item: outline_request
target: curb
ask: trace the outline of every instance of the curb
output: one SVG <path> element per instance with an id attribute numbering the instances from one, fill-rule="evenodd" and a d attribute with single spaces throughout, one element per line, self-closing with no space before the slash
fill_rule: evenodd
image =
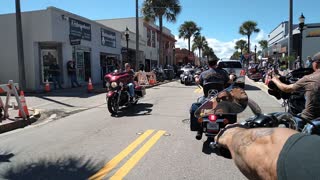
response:
<path id="1" fill-rule="evenodd" d="M 39 119 L 41 115 L 39 110 L 37 109 L 32 110 L 30 111 L 34 111 L 34 114 L 31 116 L 26 120 L 17 120 L 7 124 L 1 125 L 0 126 L 0 134 L 11 131 L 16 129 L 23 128 L 29 125 L 30 125 L 35 122 Z"/>

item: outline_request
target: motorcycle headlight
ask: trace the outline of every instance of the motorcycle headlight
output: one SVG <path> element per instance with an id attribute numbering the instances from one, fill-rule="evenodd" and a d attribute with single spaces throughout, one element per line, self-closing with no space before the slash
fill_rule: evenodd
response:
<path id="1" fill-rule="evenodd" d="M 112 88 L 116 88 L 118 86 L 117 82 L 112 82 L 111 85 Z"/>

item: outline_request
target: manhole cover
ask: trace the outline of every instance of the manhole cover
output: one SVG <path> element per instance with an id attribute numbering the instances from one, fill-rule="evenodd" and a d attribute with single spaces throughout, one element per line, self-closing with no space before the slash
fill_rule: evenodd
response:
<path id="1" fill-rule="evenodd" d="M 189 118 L 187 119 L 183 119 L 182 122 L 186 124 L 189 124 L 190 123 L 190 119 Z"/>

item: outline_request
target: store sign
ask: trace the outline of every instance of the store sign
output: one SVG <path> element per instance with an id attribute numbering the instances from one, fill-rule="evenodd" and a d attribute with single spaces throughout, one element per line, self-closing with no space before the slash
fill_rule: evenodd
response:
<path id="1" fill-rule="evenodd" d="M 101 44 L 104 46 L 112 47 L 115 48 L 116 46 L 116 33 L 108 30 L 104 29 L 101 28 Z"/>
<path id="2" fill-rule="evenodd" d="M 306 37 L 320 37 L 320 30 L 313 30 L 315 31 L 310 31 Z"/>
<path id="3" fill-rule="evenodd" d="M 69 35 L 70 43 L 72 45 L 80 45 L 81 43 L 81 37 L 79 36 Z"/>
<path id="4" fill-rule="evenodd" d="M 91 25 L 82 21 L 71 18 L 69 18 L 70 26 L 70 35 L 77 36 L 75 37 L 80 37 L 85 40 L 91 41 Z"/>

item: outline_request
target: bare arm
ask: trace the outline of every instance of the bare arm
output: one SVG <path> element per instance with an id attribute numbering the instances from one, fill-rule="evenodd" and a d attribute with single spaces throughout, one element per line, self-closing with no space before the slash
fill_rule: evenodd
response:
<path id="1" fill-rule="evenodd" d="M 233 158 L 235 163 L 242 173 L 249 179 L 277 179 L 277 163 L 278 157 L 281 151 L 283 146 L 289 137 L 294 134 L 299 132 L 290 129 L 282 128 L 262 128 L 250 129 L 236 128 L 232 128 L 225 131 L 219 139 L 218 143 L 225 147 L 229 149 Z"/>
<path id="2" fill-rule="evenodd" d="M 272 80 L 277 86 L 281 91 L 288 93 L 290 93 L 295 91 L 294 86 L 294 84 L 287 85 L 281 82 L 277 77 L 273 77 Z"/>

